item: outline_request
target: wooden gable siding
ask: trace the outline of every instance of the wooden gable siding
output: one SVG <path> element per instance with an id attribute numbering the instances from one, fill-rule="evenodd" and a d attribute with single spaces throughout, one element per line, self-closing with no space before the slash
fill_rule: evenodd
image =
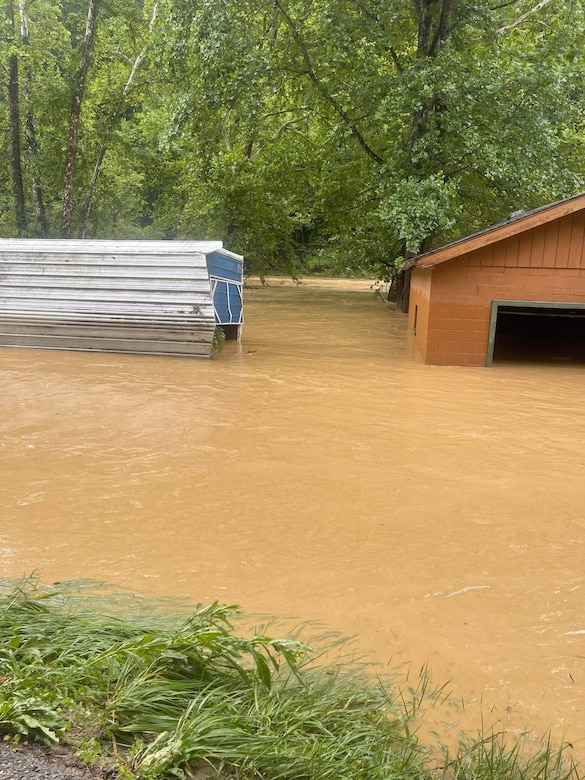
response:
<path id="1" fill-rule="evenodd" d="M 502 241 L 461 256 L 458 260 L 469 255 L 471 264 L 512 267 L 577 268 L 585 266 L 585 212 L 579 212 L 514 236 Z"/>
<path id="2" fill-rule="evenodd" d="M 585 211 L 585 193 L 581 194 L 510 219 L 504 222 L 414 258 L 407 263 L 408 266 L 415 266 L 419 268 L 432 267 L 457 258 L 463 255 L 529 232 L 541 227 L 548 227 L 549 242 L 553 242 L 555 234 L 558 240 L 559 234 L 562 230 L 561 223 L 567 217 L 578 216 Z M 564 253 L 561 248 L 560 257 Z"/>
<path id="3" fill-rule="evenodd" d="M 63 349 L 179 355 L 210 356 L 215 322 L 205 255 L 196 242 L 132 242 L 0 240 L 0 345 Z"/>
<path id="4" fill-rule="evenodd" d="M 464 267 L 554 269 L 585 269 L 585 212 L 568 216 L 549 224 L 540 226 L 530 231 L 464 254 L 435 267 L 452 269 Z M 416 275 L 427 268 L 416 266 Z M 455 274 L 451 269 L 448 273 Z"/>

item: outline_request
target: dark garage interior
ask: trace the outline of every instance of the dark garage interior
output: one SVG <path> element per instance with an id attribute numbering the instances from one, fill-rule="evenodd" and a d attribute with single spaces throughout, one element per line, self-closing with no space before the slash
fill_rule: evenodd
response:
<path id="1" fill-rule="evenodd" d="M 502 361 L 552 363 L 558 362 L 585 363 L 585 309 L 578 306 L 532 306 L 528 305 L 505 306 L 499 305 L 497 313 L 493 359 L 498 362 Z"/>

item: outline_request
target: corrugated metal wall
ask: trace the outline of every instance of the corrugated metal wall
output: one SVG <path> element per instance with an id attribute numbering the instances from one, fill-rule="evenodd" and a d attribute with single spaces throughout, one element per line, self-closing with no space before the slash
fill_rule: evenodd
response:
<path id="1" fill-rule="evenodd" d="M 214 327 L 214 312 L 205 255 L 222 245 L 217 242 L 105 241 L 57 241 L 6 239 L 0 241 L 0 346 L 20 346 L 62 349 L 158 354 L 210 356 Z"/>

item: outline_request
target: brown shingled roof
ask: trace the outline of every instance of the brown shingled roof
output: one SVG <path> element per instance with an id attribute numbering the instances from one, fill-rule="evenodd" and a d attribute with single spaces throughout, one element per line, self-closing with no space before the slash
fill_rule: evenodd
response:
<path id="1" fill-rule="evenodd" d="M 528 212 L 515 212 L 506 220 L 476 233 L 453 242 L 444 246 L 417 256 L 407 261 L 406 267 L 431 268 L 436 265 L 534 228 L 565 216 L 585 209 L 585 193 L 580 194 L 539 208 Z"/>

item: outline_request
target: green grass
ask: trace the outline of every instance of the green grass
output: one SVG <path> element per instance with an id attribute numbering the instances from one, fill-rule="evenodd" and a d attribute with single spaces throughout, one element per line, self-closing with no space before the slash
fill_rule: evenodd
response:
<path id="1" fill-rule="evenodd" d="M 216 603 L 196 610 L 182 619 L 150 609 L 137 599 L 106 609 L 98 593 L 66 586 L 43 588 L 32 578 L 0 596 L 0 731 L 10 738 L 67 743 L 87 761 L 114 764 L 123 778 L 186 778 L 200 766 L 208 766 L 215 776 L 255 780 L 499 780 L 578 780 L 578 772 L 564 752 L 546 744 L 527 754 L 518 743 L 509 748 L 499 736 L 463 743 L 455 755 L 444 754 L 438 764 L 420 744 L 412 725 L 418 705 L 374 682 L 349 663 L 316 663 L 316 654 L 299 641 L 262 636 L 237 637 L 232 625 L 237 609 Z"/>

